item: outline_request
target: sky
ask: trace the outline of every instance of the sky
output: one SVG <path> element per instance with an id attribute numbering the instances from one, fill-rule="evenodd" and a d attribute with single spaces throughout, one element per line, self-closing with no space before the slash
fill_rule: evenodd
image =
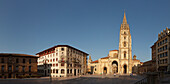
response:
<path id="1" fill-rule="evenodd" d="M 110 50 L 114 50 L 119 48 L 119 36 L 120 26 L 123 20 L 123 14 L 125 9 L 128 24 L 129 24 L 132 37 L 132 55 L 136 55 L 138 59 L 143 62 L 151 59 L 151 47 L 157 39 L 158 33 L 159 33 L 168 27 L 170 28 L 170 0 L 0 0 L 0 53 L 18 53 L 34 55 L 39 52 L 48 48 L 52 47 L 56 45 L 70 45 L 83 51 L 91 55 L 92 60 L 96 60 L 102 57 L 106 57 L 109 53 Z"/>

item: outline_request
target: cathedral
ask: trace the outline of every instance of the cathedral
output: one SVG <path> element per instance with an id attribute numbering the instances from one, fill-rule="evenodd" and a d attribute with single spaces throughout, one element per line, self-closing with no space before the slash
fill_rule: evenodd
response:
<path id="1" fill-rule="evenodd" d="M 124 11 L 124 14 L 123 21 L 120 27 L 120 31 L 119 46 L 119 50 L 113 50 L 109 51 L 109 53 L 107 57 L 104 57 L 94 61 L 92 61 L 91 56 L 89 56 L 88 63 L 88 71 L 94 74 L 115 74 L 113 73 L 120 74 L 129 74 L 137 71 L 133 68 L 132 70 L 132 66 L 133 67 L 139 66 L 137 65 L 140 64 L 140 60 L 137 60 L 135 55 L 134 55 L 132 60 L 132 44 L 130 31 L 129 24 L 127 22 L 126 15 Z"/>

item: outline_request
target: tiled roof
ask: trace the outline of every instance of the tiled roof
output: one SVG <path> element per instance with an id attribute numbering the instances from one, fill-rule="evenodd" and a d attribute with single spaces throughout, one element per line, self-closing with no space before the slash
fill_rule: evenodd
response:
<path id="1" fill-rule="evenodd" d="M 94 60 L 96 61 L 92 61 L 91 63 L 98 63 L 98 60 Z"/>
<path id="2" fill-rule="evenodd" d="M 68 45 L 56 45 L 58 46 L 54 46 L 50 48 L 49 48 L 38 53 L 35 55 L 45 52 L 43 51 L 47 51 L 51 49 L 55 49 L 57 47 L 68 47 L 74 49 L 87 55 L 88 55 L 88 54 L 78 49 Z"/>
<path id="3" fill-rule="evenodd" d="M 17 57 L 18 56 L 31 57 L 37 57 L 38 59 L 38 57 L 33 55 L 23 54 L 11 53 L 0 53 L 0 56 L 13 56 Z"/>

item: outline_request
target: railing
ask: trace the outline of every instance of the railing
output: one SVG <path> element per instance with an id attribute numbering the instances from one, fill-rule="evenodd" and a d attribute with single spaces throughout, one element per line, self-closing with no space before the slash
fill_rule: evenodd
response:
<path id="1" fill-rule="evenodd" d="M 135 83 L 133 84 L 148 84 L 148 81 L 146 76 L 144 79 L 143 77 L 143 79 L 138 81 Z"/>
<path id="2" fill-rule="evenodd" d="M 65 60 L 60 60 L 57 62 L 62 63 L 67 63 L 69 61 Z"/>

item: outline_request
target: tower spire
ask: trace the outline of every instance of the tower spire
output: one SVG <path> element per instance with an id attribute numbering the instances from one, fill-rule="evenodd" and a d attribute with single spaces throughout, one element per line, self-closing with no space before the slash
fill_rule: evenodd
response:
<path id="1" fill-rule="evenodd" d="M 125 9 L 124 12 L 123 24 L 127 24 L 126 14 L 125 13 Z"/>

